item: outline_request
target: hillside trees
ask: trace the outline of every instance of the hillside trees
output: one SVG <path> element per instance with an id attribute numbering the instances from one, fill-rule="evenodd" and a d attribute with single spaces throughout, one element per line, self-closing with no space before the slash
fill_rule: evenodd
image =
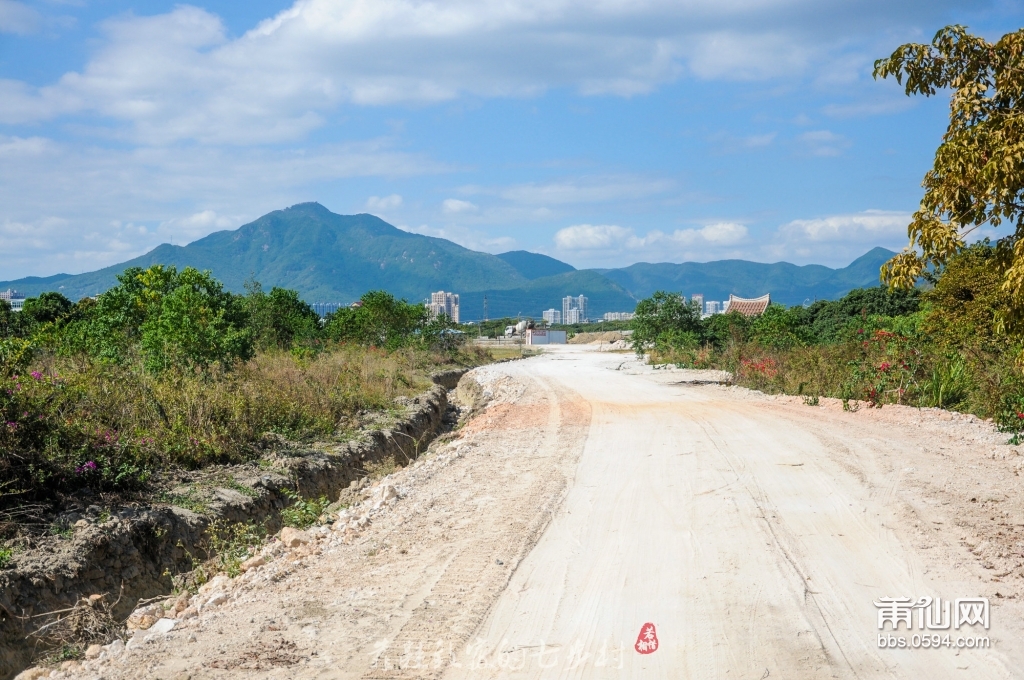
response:
<path id="1" fill-rule="evenodd" d="M 951 90 L 949 125 L 936 152 L 932 169 L 926 173 L 923 183 L 925 192 L 908 228 L 911 246 L 883 266 L 882 279 L 891 286 L 909 289 L 930 269 L 942 266 L 964 247 L 967 237 L 984 224 L 998 227 L 1005 221 L 1012 231 L 996 243 L 995 254 L 987 263 L 998 275 L 1006 304 L 996 311 L 995 328 L 1019 336 L 1024 332 L 1024 108 L 1024 29 L 1011 33 L 992 44 L 967 32 L 963 26 L 949 26 L 939 31 L 930 44 L 905 44 L 874 64 L 875 78 L 894 78 L 905 87 L 906 95 L 934 96 L 941 88 Z"/>

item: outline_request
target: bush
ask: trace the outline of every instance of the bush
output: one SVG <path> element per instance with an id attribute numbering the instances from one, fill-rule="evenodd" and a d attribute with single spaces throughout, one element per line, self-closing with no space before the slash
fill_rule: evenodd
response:
<path id="1" fill-rule="evenodd" d="M 701 314 L 697 307 L 686 303 L 681 294 L 658 291 L 648 298 L 639 302 L 636 308 L 635 315 L 631 322 L 633 333 L 630 340 L 633 348 L 639 357 L 651 348 L 659 353 L 672 350 L 697 348 L 702 340 Z"/>
<path id="2" fill-rule="evenodd" d="M 328 318 L 325 329 L 326 334 L 331 340 L 353 342 L 365 345 L 393 349 L 410 344 L 415 338 L 427 318 L 427 310 L 421 305 L 412 305 L 383 291 L 373 291 L 362 296 L 359 306 L 340 309 Z"/>
<path id="3" fill-rule="evenodd" d="M 321 496 L 316 499 L 305 499 L 295 492 L 285 490 L 284 494 L 293 501 L 291 506 L 281 511 L 281 518 L 283 525 L 300 529 L 305 529 L 315 524 L 327 509 L 330 503 L 326 496 Z"/>

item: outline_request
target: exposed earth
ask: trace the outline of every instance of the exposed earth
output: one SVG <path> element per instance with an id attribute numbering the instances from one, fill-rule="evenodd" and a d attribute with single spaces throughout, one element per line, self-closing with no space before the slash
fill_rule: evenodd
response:
<path id="1" fill-rule="evenodd" d="M 235 579 L 217 578 L 178 610 L 151 612 L 158 623 L 137 633 L 124 651 L 117 642 L 95 659 L 44 674 L 80 678 L 557 678 L 1008 678 L 1024 676 L 1024 500 L 1020 491 L 1024 457 L 991 424 L 969 416 L 903 407 L 843 411 L 840 403 L 822 398 L 820 405 L 704 382 L 716 377 L 693 371 L 651 369 L 628 355 L 589 346 L 548 347 L 539 357 L 477 369 L 472 373 L 490 402 L 446 443 L 372 486 L 336 523 L 273 543 L 264 560 Z M 951 636 L 949 649 L 879 649 L 878 600 L 885 598 L 989 598 L 990 626 L 963 624 L 959 630 L 920 631 L 917 608 L 913 612 L 914 630 L 894 633 Z M 955 649 L 956 639 L 988 637 L 988 649 Z"/>

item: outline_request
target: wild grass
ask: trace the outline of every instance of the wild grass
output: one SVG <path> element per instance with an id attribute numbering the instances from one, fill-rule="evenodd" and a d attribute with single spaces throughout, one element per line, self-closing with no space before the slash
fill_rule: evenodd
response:
<path id="1" fill-rule="evenodd" d="M 20 373 L 0 380 L 0 506 L 17 505 L 53 492 L 87 487 L 103 490 L 143 487 L 155 471 L 255 460 L 261 454 L 256 444 L 267 433 L 276 433 L 293 440 L 319 440 L 344 437 L 360 425 L 359 413 L 392 409 L 396 397 L 417 394 L 430 386 L 429 372 L 452 361 L 452 357 L 414 348 L 387 350 L 340 343 L 313 355 L 271 350 L 226 369 L 146 371 L 140 362 L 118 365 L 81 357 L 44 356 Z M 455 359 L 471 364 L 482 363 L 488 356 L 473 348 Z"/>
<path id="2" fill-rule="evenodd" d="M 766 347 L 756 342 L 735 343 L 719 351 L 706 348 L 653 353 L 651 362 L 676 364 L 683 367 L 724 369 L 731 372 L 735 383 L 770 394 L 777 393 L 803 396 L 805 403 L 816 405 L 820 397 L 838 398 L 849 404 L 855 401 L 878 407 L 893 404 L 949 409 L 994 419 L 1007 433 L 1024 431 L 1024 386 L 1024 375 L 1014 363 L 1013 352 L 952 352 L 924 337 L 911 337 L 883 330 L 875 330 L 844 341 L 827 344 L 774 348 Z"/>

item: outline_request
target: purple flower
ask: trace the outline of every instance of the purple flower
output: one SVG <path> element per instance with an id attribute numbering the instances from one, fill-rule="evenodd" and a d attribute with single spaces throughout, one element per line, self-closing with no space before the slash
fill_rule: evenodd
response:
<path id="1" fill-rule="evenodd" d="M 30 375 L 33 379 L 38 380 L 42 379 L 43 376 L 41 372 L 37 371 L 32 371 Z"/>
<path id="2" fill-rule="evenodd" d="M 76 474 L 84 474 L 98 470 L 98 465 L 93 461 L 89 461 L 84 464 L 80 466 L 76 467 Z"/>

